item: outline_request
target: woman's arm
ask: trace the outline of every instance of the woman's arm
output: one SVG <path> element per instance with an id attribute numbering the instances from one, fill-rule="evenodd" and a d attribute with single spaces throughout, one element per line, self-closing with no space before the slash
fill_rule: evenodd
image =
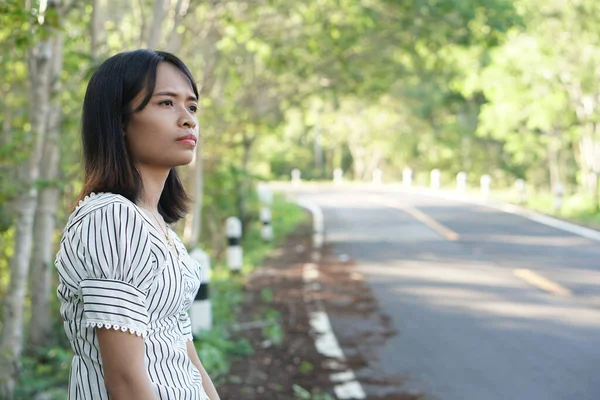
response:
<path id="1" fill-rule="evenodd" d="M 204 390 L 211 400 L 220 400 L 220 398 L 213 383 L 211 379 L 205 370 L 197 354 L 197 352 L 192 341 L 187 339 L 187 352 L 189 357 L 192 362 L 196 367 L 200 373 L 202 378 Z"/>
<path id="2" fill-rule="evenodd" d="M 104 381 L 111 400 L 158 400 L 152 386 L 145 365 L 144 356 L 144 339 L 128 332 L 102 328 L 96 328 L 104 372 Z"/>

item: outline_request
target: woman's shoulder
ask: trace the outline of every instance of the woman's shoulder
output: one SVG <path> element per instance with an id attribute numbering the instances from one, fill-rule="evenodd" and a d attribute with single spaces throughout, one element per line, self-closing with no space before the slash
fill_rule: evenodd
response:
<path id="1" fill-rule="evenodd" d="M 90 216 L 100 210 L 115 209 L 117 205 L 119 210 L 125 210 L 131 213 L 140 213 L 135 204 L 123 196 L 115 193 L 92 193 L 82 199 L 69 217 L 65 230 L 67 230 L 85 218 Z"/>

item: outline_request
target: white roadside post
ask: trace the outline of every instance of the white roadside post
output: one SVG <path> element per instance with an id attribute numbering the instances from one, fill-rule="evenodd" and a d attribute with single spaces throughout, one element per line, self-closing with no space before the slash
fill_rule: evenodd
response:
<path id="1" fill-rule="evenodd" d="M 381 184 L 382 182 L 382 171 L 379 169 L 375 169 L 373 172 L 373 183 L 377 185 Z"/>
<path id="2" fill-rule="evenodd" d="M 273 202 L 273 194 L 272 190 L 268 186 L 261 184 L 258 188 L 259 199 L 262 204 L 260 211 L 260 218 L 262 225 L 261 236 L 264 241 L 271 241 L 273 238 L 272 217 L 271 206 Z"/>
<path id="3" fill-rule="evenodd" d="M 263 240 L 267 242 L 272 241 L 273 237 L 273 230 L 271 222 L 272 218 L 272 215 L 270 207 L 265 205 L 261 207 L 260 214 L 260 218 L 262 222 L 261 236 Z"/>
<path id="4" fill-rule="evenodd" d="M 296 168 L 297 169 L 293 169 L 291 173 L 292 184 L 297 185 L 299 185 L 301 182 L 301 172 L 300 170 Z"/>
<path id="5" fill-rule="evenodd" d="M 313 244 L 314 250 L 319 250 L 322 248 L 324 241 L 324 221 L 323 214 L 320 208 L 314 206 L 311 210 L 313 214 Z"/>
<path id="6" fill-rule="evenodd" d="M 439 169 L 433 169 L 430 174 L 430 187 L 433 189 L 440 189 L 441 187 L 441 173 Z"/>
<path id="7" fill-rule="evenodd" d="M 209 288 L 211 276 L 211 270 L 210 259 L 207 253 L 197 247 L 190 253 L 190 257 L 200 264 L 202 272 L 202 280 L 201 284 L 190 309 L 190 318 L 192 326 L 192 333 L 195 337 L 200 332 L 212 329 L 212 308 L 210 298 L 210 293 Z"/>
<path id="8" fill-rule="evenodd" d="M 485 197 L 489 197 L 490 193 L 491 182 L 491 178 L 490 175 L 486 174 L 480 178 L 480 188 L 481 192 Z"/>
<path id="9" fill-rule="evenodd" d="M 340 168 L 336 168 L 334 171 L 333 178 L 334 184 L 338 185 L 342 183 L 343 181 L 343 170 Z"/>
<path id="10" fill-rule="evenodd" d="M 410 168 L 405 168 L 402 175 L 403 177 L 403 185 L 408 187 L 412 186 L 412 182 L 413 172 Z"/>
<path id="11" fill-rule="evenodd" d="M 226 232 L 228 240 L 227 257 L 227 261 L 231 272 L 235 274 L 240 273 L 243 263 L 243 251 L 241 246 L 242 226 L 240 219 L 236 217 L 229 217 L 226 221 Z"/>
<path id="12" fill-rule="evenodd" d="M 524 205 L 526 201 L 526 188 L 525 181 L 522 179 L 518 179 L 515 183 L 515 187 L 518 193 L 519 203 L 520 205 Z"/>
<path id="13" fill-rule="evenodd" d="M 560 213 L 560 211 L 562 207 L 563 202 L 564 188 L 562 183 L 557 181 L 554 185 L 553 190 L 555 197 L 554 204 L 554 208 L 556 212 L 556 213 Z"/>
<path id="14" fill-rule="evenodd" d="M 466 192 L 467 174 L 464 172 L 459 172 L 456 177 L 456 185 L 457 191 L 462 192 Z"/>
<path id="15" fill-rule="evenodd" d="M 299 201 L 298 204 L 311 212 L 313 222 L 312 243 L 312 258 L 314 262 L 319 262 L 321 258 L 321 250 L 323 246 L 325 241 L 324 220 L 323 214 L 321 209 L 313 203 L 309 202 Z"/>

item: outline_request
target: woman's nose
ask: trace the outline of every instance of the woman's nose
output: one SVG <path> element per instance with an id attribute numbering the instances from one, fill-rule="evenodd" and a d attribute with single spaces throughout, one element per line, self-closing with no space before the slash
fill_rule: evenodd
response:
<path id="1" fill-rule="evenodd" d="M 192 129 L 196 127 L 197 123 L 196 119 L 193 115 L 189 110 L 185 110 L 180 117 L 178 123 L 179 121 L 179 126 L 183 127 L 187 127 Z"/>

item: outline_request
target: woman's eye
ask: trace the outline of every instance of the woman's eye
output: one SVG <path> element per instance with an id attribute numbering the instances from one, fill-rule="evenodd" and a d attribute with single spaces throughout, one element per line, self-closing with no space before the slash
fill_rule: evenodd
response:
<path id="1" fill-rule="evenodd" d="M 166 100 L 162 101 L 158 104 L 163 105 L 172 106 L 173 104 L 174 103 L 170 100 Z"/>
<path id="2" fill-rule="evenodd" d="M 194 113 L 198 112 L 197 111 L 197 106 L 193 105 L 189 107 L 190 111 Z"/>

